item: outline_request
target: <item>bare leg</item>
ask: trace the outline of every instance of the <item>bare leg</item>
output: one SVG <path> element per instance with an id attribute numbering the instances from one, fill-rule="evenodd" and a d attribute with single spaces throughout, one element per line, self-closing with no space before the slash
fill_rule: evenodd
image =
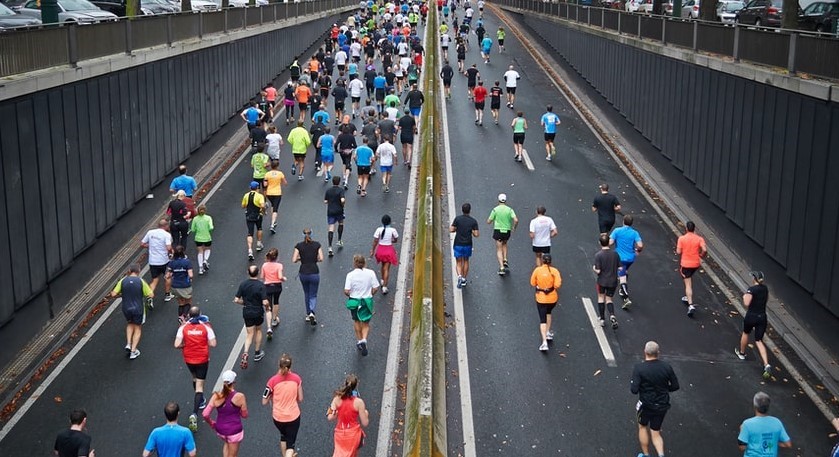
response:
<path id="1" fill-rule="evenodd" d="M 758 349 L 761 358 L 763 362 L 764 366 L 769 364 L 768 360 L 768 356 L 766 348 L 762 340 L 756 340 L 755 343 Z"/>
<path id="2" fill-rule="evenodd" d="M 652 440 L 653 445 L 657 451 L 658 455 L 664 455 L 665 453 L 664 449 L 663 438 L 660 431 L 651 430 Z"/>
<path id="3" fill-rule="evenodd" d="M 650 439 L 649 434 L 649 429 L 646 427 L 639 424 L 638 433 L 639 442 L 641 450 L 644 455 L 649 455 L 649 443 Z"/>

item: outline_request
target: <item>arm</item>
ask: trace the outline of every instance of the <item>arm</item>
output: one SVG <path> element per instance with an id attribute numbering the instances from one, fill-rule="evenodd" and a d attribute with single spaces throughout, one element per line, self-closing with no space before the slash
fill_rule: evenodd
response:
<path id="1" fill-rule="evenodd" d="M 317 261 L 319 262 L 323 262 L 323 253 L 322 248 L 319 248 L 318 251 L 318 256 Z"/>
<path id="2" fill-rule="evenodd" d="M 300 260 L 300 256 L 299 252 L 297 248 L 295 248 L 293 252 L 292 261 L 294 263 L 299 262 Z"/>
<path id="3" fill-rule="evenodd" d="M 362 426 L 364 427 L 368 426 L 369 422 L 369 413 L 363 400 L 359 398 L 356 398 L 355 403 L 356 408 L 359 414 L 359 420 Z"/>
<path id="4" fill-rule="evenodd" d="M 370 255 L 371 259 L 373 257 L 377 246 L 379 242 L 379 238 L 378 237 L 374 237 L 373 240 L 372 249 L 371 247 Z"/>
<path id="5" fill-rule="evenodd" d="M 643 250 L 644 246 L 643 242 L 639 240 L 637 241 L 636 241 L 634 249 L 635 249 L 636 254 L 638 254 Z"/>
<path id="6" fill-rule="evenodd" d="M 208 345 L 211 347 L 216 347 L 217 343 L 217 341 L 215 337 L 208 339 Z"/>
<path id="7" fill-rule="evenodd" d="M 303 391 L 302 384 L 300 384 L 298 385 L 297 396 L 297 401 L 298 403 L 303 401 Z"/>
<path id="8" fill-rule="evenodd" d="M 241 392 L 237 392 L 232 401 L 235 405 L 240 407 L 240 417 L 245 418 L 249 417 L 249 411 L 247 407 L 247 403 L 245 395 Z M 237 399 L 239 400 L 237 403 Z"/>
<path id="9" fill-rule="evenodd" d="M 480 229 L 476 228 L 472 230 L 472 236 L 475 238 L 479 237 L 479 230 Z"/>
<path id="10" fill-rule="evenodd" d="M 641 381 L 637 366 L 633 370 L 632 376 L 631 377 L 630 390 L 632 394 L 637 395 L 639 392 L 640 383 Z"/>
<path id="11" fill-rule="evenodd" d="M 331 421 L 335 420 L 337 417 L 337 410 L 338 404 L 337 406 L 336 402 L 339 401 L 339 397 L 334 397 L 327 410 L 327 418 L 330 422 Z"/>

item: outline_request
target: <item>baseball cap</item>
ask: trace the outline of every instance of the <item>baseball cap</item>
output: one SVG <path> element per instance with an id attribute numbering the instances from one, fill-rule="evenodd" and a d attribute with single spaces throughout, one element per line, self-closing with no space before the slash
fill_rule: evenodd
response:
<path id="1" fill-rule="evenodd" d="M 250 188 L 253 190 L 255 190 L 259 188 L 259 183 L 256 181 L 252 181 L 250 184 Z"/>
<path id="2" fill-rule="evenodd" d="M 234 383 L 236 379 L 237 375 L 234 371 L 230 370 L 226 370 L 221 376 L 222 382 L 228 384 Z"/>
<path id="3" fill-rule="evenodd" d="M 759 282 L 763 282 L 765 278 L 763 271 L 755 270 L 750 272 L 750 274 L 755 280 Z"/>
<path id="4" fill-rule="evenodd" d="M 506 194 L 504 193 L 500 193 L 498 196 L 498 201 L 504 203 L 506 202 L 507 198 Z"/>

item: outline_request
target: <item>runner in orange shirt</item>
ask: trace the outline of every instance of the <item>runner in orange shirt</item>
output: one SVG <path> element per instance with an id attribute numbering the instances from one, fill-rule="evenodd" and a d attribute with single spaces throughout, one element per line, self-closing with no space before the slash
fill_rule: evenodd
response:
<path id="1" fill-rule="evenodd" d="M 701 257 L 705 255 L 707 251 L 705 240 L 700 236 L 695 234 L 695 223 L 690 220 L 685 223 L 686 229 L 686 233 L 678 238 L 676 253 L 681 256 L 680 263 L 680 273 L 684 281 L 685 289 L 685 296 L 681 298 L 683 303 L 688 305 L 687 317 L 693 317 L 696 310 L 693 300 L 692 281 L 692 276 L 699 268 L 701 264 Z"/>
<path id="2" fill-rule="evenodd" d="M 303 123 L 305 121 L 309 103 L 309 99 L 310 99 L 312 95 L 312 91 L 305 82 L 300 82 L 300 83 L 295 90 L 295 98 L 298 104 L 299 112 L 299 122 Z"/>

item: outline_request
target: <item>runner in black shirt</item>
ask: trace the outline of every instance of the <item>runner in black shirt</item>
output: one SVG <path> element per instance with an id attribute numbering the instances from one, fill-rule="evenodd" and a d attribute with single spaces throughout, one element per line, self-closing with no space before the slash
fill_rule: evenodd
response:
<path id="1" fill-rule="evenodd" d="M 620 263 L 620 258 L 618 254 L 610 248 L 610 240 L 609 236 L 605 234 L 600 234 L 599 241 L 601 245 L 601 250 L 595 254 L 593 269 L 597 276 L 597 280 L 596 284 L 597 288 L 599 321 L 601 326 L 605 326 L 605 312 L 607 307 L 611 318 L 610 319 L 613 329 L 618 328 L 618 323 L 614 313 L 613 297 L 618 285 L 618 278 L 617 274 Z"/>
<path id="2" fill-rule="evenodd" d="M 454 73 L 453 69 L 449 64 L 448 60 L 446 60 L 441 70 L 440 75 L 443 81 L 444 88 L 447 100 L 451 98 L 451 84 Z"/>
<path id="3" fill-rule="evenodd" d="M 328 254 L 330 258 L 334 255 L 332 246 L 335 226 L 337 222 L 338 228 L 338 248 L 343 246 L 342 238 L 344 226 L 344 206 L 346 201 L 345 194 L 345 189 L 340 186 L 341 180 L 339 176 L 333 176 L 332 181 L 333 186 L 325 192 L 324 202 L 327 206 L 328 240 Z"/>
<path id="4" fill-rule="evenodd" d="M 768 320 L 767 319 L 766 308 L 769 293 L 768 288 L 764 283 L 764 274 L 760 271 L 752 271 L 750 274 L 753 280 L 753 285 L 746 290 L 743 296 L 743 301 L 744 305 L 747 309 L 743 324 L 743 330 L 741 334 L 739 347 L 735 349 L 735 354 L 741 361 L 746 359 L 745 349 L 748 343 L 748 337 L 752 330 L 755 332 L 754 339 L 764 366 L 763 378 L 769 379 L 771 375 L 771 366 L 768 361 L 768 353 L 762 340 L 767 327 Z"/>
<path id="5" fill-rule="evenodd" d="M 402 147 L 403 162 L 405 166 L 411 168 L 412 152 L 412 148 L 414 140 L 414 136 L 417 132 L 416 121 L 413 116 L 405 115 L 400 118 L 397 125 L 397 128 L 400 133 L 400 139 Z"/>
<path id="6" fill-rule="evenodd" d="M 70 415 L 70 420 L 71 424 L 70 428 L 59 433 L 55 440 L 54 451 L 58 457 L 94 457 L 94 450 L 91 449 L 91 437 L 82 431 L 86 428 L 86 412 L 83 410 L 73 410 Z"/>
<path id="7" fill-rule="evenodd" d="M 594 198 L 592 205 L 592 212 L 597 212 L 599 228 L 601 234 L 610 232 L 615 223 L 615 213 L 620 212 L 621 208 L 619 200 L 613 195 L 608 193 L 609 188 L 608 184 L 604 183 L 599 186 L 601 194 Z"/>
<path id="8" fill-rule="evenodd" d="M 334 99 L 335 109 L 335 125 L 338 125 L 343 115 L 344 110 L 345 106 L 345 100 L 348 96 L 348 93 L 342 80 L 338 80 L 336 84 L 331 93 Z"/>
<path id="9" fill-rule="evenodd" d="M 357 146 L 355 138 L 352 132 L 347 130 L 345 131 L 342 130 L 336 140 L 338 152 L 341 157 L 343 165 L 343 186 L 346 191 L 347 187 L 347 182 L 352 170 L 352 156 Z"/>
<path id="10" fill-rule="evenodd" d="M 468 96 L 471 101 L 472 99 L 474 90 L 477 84 L 477 80 L 481 77 L 478 69 L 476 68 L 476 64 L 472 64 L 470 68 L 466 70 L 465 74 L 467 78 Z"/>
<path id="11" fill-rule="evenodd" d="M 470 216 L 471 208 L 471 203 L 464 203 L 462 206 L 462 214 L 456 217 L 452 222 L 450 228 L 450 233 L 455 233 L 455 237 L 452 244 L 453 248 L 453 252 L 456 262 L 456 269 L 458 276 L 458 282 L 457 287 L 461 288 L 467 285 L 467 277 L 469 269 L 469 262 L 472 252 L 472 237 L 479 237 L 479 226 L 477 220 Z"/>
<path id="12" fill-rule="evenodd" d="M 669 393 L 679 390 L 678 380 L 671 366 L 665 362 L 658 360 L 659 352 L 659 345 L 653 341 L 648 341 L 644 347 L 645 361 L 635 365 L 632 375 L 630 389 L 633 394 L 638 394 L 639 398 L 636 407 L 638 417 L 639 439 L 642 455 L 649 455 L 650 434 L 658 455 L 664 455 L 663 439 L 660 432 L 665 415 L 670 406 Z"/>
<path id="13" fill-rule="evenodd" d="M 489 93 L 491 105 L 491 112 L 494 119 L 495 124 L 498 125 L 499 121 L 499 113 L 501 98 L 503 94 L 503 90 L 500 86 L 500 81 L 496 80 L 493 87 L 490 89 Z"/>

